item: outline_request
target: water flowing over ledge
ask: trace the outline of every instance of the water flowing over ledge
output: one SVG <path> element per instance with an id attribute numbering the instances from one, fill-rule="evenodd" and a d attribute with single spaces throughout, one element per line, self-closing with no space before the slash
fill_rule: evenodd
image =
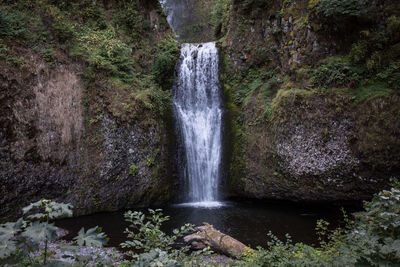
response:
<path id="1" fill-rule="evenodd" d="M 186 168 L 184 172 L 185 180 L 188 186 L 187 200 L 197 206 L 217 206 L 218 194 L 218 188 L 220 176 L 221 152 L 221 122 L 222 114 L 219 78 L 218 51 L 214 42 L 199 44 L 182 44 L 181 53 L 181 60 L 177 70 L 178 74 L 175 83 L 173 99 L 175 116 L 176 116 L 179 136 L 181 136 L 185 154 Z"/>
<path id="2" fill-rule="evenodd" d="M 180 207 L 186 207 L 203 208 L 218 208 L 228 206 L 229 204 L 225 202 L 213 201 L 203 201 L 201 202 L 190 202 L 178 204 L 177 204 L 173 206 Z"/>

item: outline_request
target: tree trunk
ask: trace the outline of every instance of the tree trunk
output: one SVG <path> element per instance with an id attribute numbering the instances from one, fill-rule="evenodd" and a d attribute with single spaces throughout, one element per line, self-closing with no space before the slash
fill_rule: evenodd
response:
<path id="1" fill-rule="evenodd" d="M 242 253 L 246 252 L 251 249 L 239 241 L 217 230 L 211 225 L 207 223 L 202 223 L 205 225 L 194 228 L 197 232 L 193 234 L 184 237 L 184 241 L 192 246 L 193 249 L 199 250 L 204 248 L 208 246 L 214 251 L 224 254 L 231 257 L 238 258 Z"/>

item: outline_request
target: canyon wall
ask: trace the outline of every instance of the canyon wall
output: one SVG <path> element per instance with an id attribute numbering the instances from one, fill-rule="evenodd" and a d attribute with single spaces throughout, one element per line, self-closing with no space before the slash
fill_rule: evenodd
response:
<path id="1" fill-rule="evenodd" d="M 39 4 L 34 1 L 22 1 L 18 3 L 6 3 L 1 6 L 2 24 L 11 23 L 14 17 L 19 19 L 17 28 L 4 27 L 2 33 L 0 63 L 0 214 L 15 214 L 22 206 L 41 198 L 55 199 L 59 201 L 70 202 L 74 205 L 76 214 L 83 214 L 160 203 L 169 200 L 173 193 L 169 158 L 168 123 L 169 119 L 170 93 L 162 89 L 154 79 L 156 59 L 169 53 L 162 50 L 169 45 L 171 49 L 179 51 L 158 1 L 133 1 L 122 4 L 117 1 L 95 3 L 91 1 L 60 1 L 57 5 L 49 2 Z M 172 69 L 176 60 L 174 55 Z"/>
<path id="2" fill-rule="evenodd" d="M 294 0 L 290 1 L 226 1 L 219 27 L 219 45 L 223 53 L 221 78 L 224 84 L 227 107 L 227 132 L 230 136 L 227 153 L 230 159 L 229 177 L 226 181 L 228 195 L 272 199 L 319 201 L 352 200 L 367 199 L 374 193 L 388 186 L 400 172 L 400 123 L 398 119 L 400 110 L 399 80 L 398 75 L 400 54 L 398 33 L 400 8 L 396 1 L 379 1 L 354 7 L 351 16 L 335 6 L 333 15 L 325 5 L 334 2 Z"/>

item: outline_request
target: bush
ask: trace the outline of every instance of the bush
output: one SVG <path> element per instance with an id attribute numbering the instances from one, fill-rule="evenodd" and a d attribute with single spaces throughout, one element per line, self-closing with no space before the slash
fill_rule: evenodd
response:
<path id="1" fill-rule="evenodd" d="M 179 57 L 180 51 L 178 46 L 178 42 L 175 40 L 173 35 L 169 35 L 158 43 L 157 53 L 153 67 L 153 74 L 158 85 L 160 85 L 164 90 L 168 90 L 172 87 L 173 83 L 174 75 L 174 71 L 176 62 Z"/>
<path id="2" fill-rule="evenodd" d="M 259 247 L 258 250 L 252 251 L 244 255 L 243 259 L 236 262 L 235 266 L 397 266 L 400 261 L 400 187 L 397 185 L 389 191 L 383 191 L 377 195 L 369 202 L 364 203 L 365 212 L 362 212 L 355 215 L 355 221 L 351 222 L 345 217 L 347 224 L 346 229 L 338 229 L 331 231 L 327 229 L 328 223 L 320 220 L 317 225 L 318 233 L 324 236 L 328 233 L 328 241 L 322 241 L 325 239 L 320 238 L 321 246 L 316 248 L 300 243 L 293 244 L 288 236 L 286 242 L 281 241 L 270 233 L 268 234 L 271 240 L 268 244 L 268 250 Z"/>
<path id="3" fill-rule="evenodd" d="M 354 228 L 349 231 L 346 235 L 346 243 L 339 248 L 340 256 L 336 257 L 334 263 L 344 266 L 346 265 L 371 266 L 394 266 L 394 264 L 400 262 L 400 187 L 393 188 L 389 191 L 384 190 L 374 197 L 372 201 L 364 203 L 365 212 L 357 213 Z"/>
<path id="4" fill-rule="evenodd" d="M 169 235 L 162 231 L 161 227 L 164 222 L 169 220 L 169 216 L 163 216 L 161 209 L 154 210 L 148 209 L 149 215 L 146 216 L 144 213 L 135 211 L 136 212 L 129 211 L 124 214 L 125 220 L 130 223 L 129 227 L 125 230 L 129 240 L 121 244 L 121 247 L 125 249 L 133 249 L 126 252 L 127 256 L 133 259 L 133 262 L 126 262 L 127 266 L 157 266 L 183 266 L 183 263 L 189 264 L 186 266 L 195 266 L 190 263 L 196 261 L 195 256 L 202 254 L 207 254 L 208 248 L 192 255 L 187 255 L 189 248 L 187 245 L 179 248 L 174 248 L 173 246 L 178 238 L 182 237 L 189 232 L 193 230 L 194 225 L 186 224 L 177 229 L 173 229 L 173 235 Z"/>
<path id="5" fill-rule="evenodd" d="M 111 27 L 105 30 L 93 30 L 89 28 L 85 28 L 84 30 L 77 39 L 77 43 L 75 46 L 75 50 L 71 53 L 74 55 L 80 55 L 86 57 L 89 62 L 89 72 L 93 74 L 98 72 L 106 74 L 109 77 L 115 77 L 126 83 L 132 83 L 135 76 L 133 67 L 134 63 L 130 55 L 131 49 L 123 42 L 118 38 L 114 28 Z"/>
<path id="6" fill-rule="evenodd" d="M 0 8 L 0 36 L 3 37 L 25 37 L 27 33 L 25 16 L 21 13 L 16 11 L 14 12 L 7 12 Z"/>
<path id="7" fill-rule="evenodd" d="M 269 250 L 266 250 L 260 247 L 256 250 L 245 253 L 243 259 L 236 262 L 234 266 L 269 266 L 273 267 L 294 266 L 322 266 L 326 265 L 328 255 L 322 253 L 321 249 L 317 249 L 307 245 L 300 243 L 293 244 L 289 236 L 287 234 L 287 241 L 283 242 L 281 241 L 271 233 L 268 233 L 269 238 L 272 240 L 268 242 Z"/>
<path id="8" fill-rule="evenodd" d="M 123 30 L 132 38 L 136 38 L 141 29 L 142 23 L 142 19 L 137 9 L 137 4 L 135 0 L 133 1 L 127 1 L 124 8 L 122 8 L 115 14 L 113 19 L 115 24 L 119 26 Z"/>
<path id="9" fill-rule="evenodd" d="M 48 246 L 48 242 L 53 241 L 57 238 L 57 231 L 60 229 L 48 221 L 72 216 L 72 205 L 68 204 L 59 203 L 49 200 L 44 199 L 31 204 L 23 208 L 24 217 L 14 222 L 10 222 L 0 225 L 0 265 L 3 264 L 21 265 L 18 263 L 24 263 L 24 266 L 38 265 L 47 263 L 49 254 L 47 250 Z M 98 227 L 94 227 L 85 232 L 83 228 L 79 232 L 78 236 L 74 238 L 76 244 L 80 246 L 95 246 L 102 247 L 106 242 L 107 238 L 105 234 L 98 231 Z M 44 251 L 39 258 L 33 258 L 31 254 L 40 250 L 44 242 Z M 60 249 L 68 249 L 73 250 L 72 246 L 66 243 L 65 248 L 61 246 Z M 52 261 L 52 266 L 56 265 L 56 261 Z"/>
<path id="10" fill-rule="evenodd" d="M 66 42 L 71 40 L 75 38 L 75 26 L 58 8 L 53 6 L 48 5 L 44 7 L 46 8 L 46 14 L 47 18 L 45 19 L 49 20 L 51 31 L 58 40 L 60 42 Z"/>
<path id="11" fill-rule="evenodd" d="M 400 61 L 397 61 L 388 66 L 387 68 L 377 74 L 376 77 L 379 81 L 385 82 L 388 86 L 388 87 L 393 89 L 400 90 Z"/>
<path id="12" fill-rule="evenodd" d="M 357 17 L 366 14 L 368 11 L 368 4 L 369 0 L 320 0 L 317 5 L 314 2 L 313 6 L 316 6 L 317 13 L 324 16 L 338 19 L 342 19 L 341 16 L 353 17 Z"/>
<path id="13" fill-rule="evenodd" d="M 347 60 L 343 58 L 330 58 L 326 63 L 321 65 L 314 70 L 311 75 L 311 82 L 314 86 L 322 88 L 335 87 L 355 87 L 361 82 L 364 70 L 353 66 Z"/>
<path id="14" fill-rule="evenodd" d="M 251 11 L 253 11 L 258 12 L 267 7 L 270 2 L 271 1 L 265 0 L 249 0 L 239 1 L 235 0 L 235 3 L 238 7 L 243 13 L 248 13 Z"/>

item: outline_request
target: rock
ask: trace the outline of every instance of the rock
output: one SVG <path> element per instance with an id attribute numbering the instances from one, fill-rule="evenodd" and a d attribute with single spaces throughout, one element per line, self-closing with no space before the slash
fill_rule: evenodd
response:
<path id="1" fill-rule="evenodd" d="M 224 234 L 217 230 L 211 225 L 207 223 L 202 223 L 205 225 L 194 228 L 197 232 L 193 234 L 184 237 L 184 241 L 192 246 L 193 249 L 198 250 L 203 249 L 209 246 L 213 250 L 222 253 L 231 257 L 237 258 L 243 253 L 247 252 L 250 248 L 244 245 L 244 244 L 228 235 Z"/>

